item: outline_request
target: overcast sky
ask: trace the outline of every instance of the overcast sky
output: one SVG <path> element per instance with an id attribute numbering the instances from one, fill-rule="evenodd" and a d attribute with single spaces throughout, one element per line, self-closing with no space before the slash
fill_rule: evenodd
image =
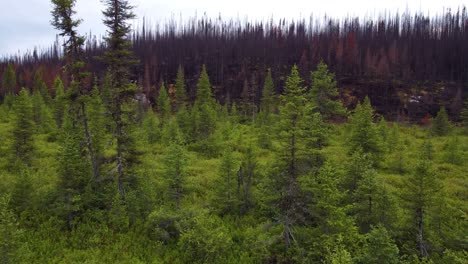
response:
<path id="1" fill-rule="evenodd" d="M 413 12 L 422 11 L 426 14 L 434 15 L 442 12 L 446 8 L 456 9 L 467 3 L 466 0 L 342 0 L 236 0 L 232 1 L 212 0 L 129 0 L 136 7 L 135 12 L 140 20 L 144 16 L 150 21 L 154 22 L 158 21 L 163 22 L 172 16 L 177 18 L 181 17 L 186 18 L 192 17 L 197 13 L 200 17 L 204 12 L 210 17 L 217 17 L 220 13 L 223 18 L 247 18 L 251 20 L 259 20 L 273 17 L 275 19 L 283 18 L 292 19 L 302 17 L 307 17 L 311 14 L 321 14 L 325 13 L 331 16 L 340 17 L 347 15 L 371 16 L 381 13 L 385 10 L 392 12 L 409 10 Z M 48 48 L 53 42 L 57 32 L 50 24 L 51 16 L 50 17 L 51 4 L 49 0 L 0 0 L 5 2 L 0 10 L 0 56 L 31 50 L 36 46 L 40 48 Z M 100 0 L 77 0 L 77 17 L 82 18 L 83 22 L 80 28 L 81 34 L 91 32 L 99 36 L 106 32 L 101 22 L 101 12 L 103 6 Z"/>

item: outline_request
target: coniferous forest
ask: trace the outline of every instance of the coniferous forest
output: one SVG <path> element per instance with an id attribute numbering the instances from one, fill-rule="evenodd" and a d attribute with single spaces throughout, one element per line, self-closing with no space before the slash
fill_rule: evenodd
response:
<path id="1" fill-rule="evenodd" d="M 163 25 L 151 25 L 144 21 L 139 28 L 132 28 L 129 21 L 135 18 L 133 4 L 127 0 L 104 0 L 103 21 L 108 33 L 101 39 L 77 31 L 81 21 L 75 11 L 76 0 L 51 0 L 51 25 L 62 39 L 47 49 L 4 58 L 0 63 L 0 263 L 433 263 L 460 264 L 468 262 L 468 15 L 465 8 L 431 17 L 416 13 L 388 14 L 377 18 L 318 18 L 257 22 L 211 19 L 205 16 L 178 23 L 172 20 Z"/>

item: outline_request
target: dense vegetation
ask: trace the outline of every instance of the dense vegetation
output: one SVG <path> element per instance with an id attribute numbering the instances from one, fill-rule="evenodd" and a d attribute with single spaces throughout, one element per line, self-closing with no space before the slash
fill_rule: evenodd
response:
<path id="1" fill-rule="evenodd" d="M 265 69 L 259 95 L 245 88 L 242 101 L 232 101 L 228 95 L 221 104 L 214 92 L 209 64 L 192 66 L 198 69 L 194 94 L 190 93 L 182 63 L 158 88 L 155 104 L 149 104 L 142 95 L 143 88 L 131 82 L 132 67 L 138 63 L 130 48 L 128 19 L 134 16 L 127 0 L 105 0 L 104 22 L 108 28 L 105 51 L 98 60 L 107 68 L 105 76 L 94 81 L 92 90 L 86 87 L 91 74 L 85 58 L 84 39 L 75 29 L 81 21 L 74 19 L 74 0 L 53 0 L 52 24 L 66 40 L 63 47 L 64 83 L 58 74 L 50 88 L 39 73 L 34 79 L 33 85 L 16 92 L 17 81 L 13 66 L 8 66 L 1 85 L 5 95 L 0 106 L 0 263 L 448 263 L 466 263 L 468 259 L 466 218 L 468 194 L 466 186 L 468 171 L 468 101 L 460 114 L 461 125 L 452 123 L 444 106 L 422 126 L 387 121 L 376 113 L 368 96 L 359 101 L 354 109 L 348 109 L 342 104 L 335 76 L 321 60 L 303 77 L 304 68 L 293 65 L 284 76 L 276 77 L 271 69 Z"/>

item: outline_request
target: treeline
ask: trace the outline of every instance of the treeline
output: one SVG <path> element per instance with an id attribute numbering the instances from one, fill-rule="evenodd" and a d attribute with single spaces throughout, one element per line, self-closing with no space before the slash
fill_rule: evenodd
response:
<path id="1" fill-rule="evenodd" d="M 0 251 L 3 263 L 57 262 L 138 263 L 430 263 L 462 264 L 466 262 L 466 180 L 467 129 L 453 128 L 443 107 L 429 129 L 390 123 L 377 116 L 367 96 L 351 113 L 341 105 L 334 76 L 324 63 L 320 63 L 311 74 L 311 86 L 305 85 L 296 65 L 291 68 L 280 95 L 276 93 L 271 71 L 267 71 L 258 112 L 254 104 L 221 103 L 213 97 L 213 89 L 205 66 L 198 75 L 195 102 L 189 100 L 182 66 L 178 69 L 173 100 L 166 85 L 161 85 L 154 111 L 136 100 L 123 100 L 136 87 L 128 82 L 118 89 L 111 69 L 102 87 L 95 86 L 91 93 L 80 92 L 79 85 L 65 88 L 59 77 L 54 82 L 55 97 L 37 90 L 30 94 L 25 88 L 17 95 L 9 94 L 0 106 L 0 136 L 4 141 L 0 148 Z M 464 125 L 468 124 L 468 101 L 463 112 Z M 330 122 L 338 117 L 346 118 L 347 122 L 339 125 Z"/>
<path id="2" fill-rule="evenodd" d="M 466 46 L 468 39 L 468 19 L 466 7 L 455 11 L 449 10 L 440 15 L 431 17 L 419 13 L 387 14 L 374 18 L 350 18 L 340 19 L 312 17 L 294 21 L 285 20 L 257 22 L 211 19 L 205 16 L 188 20 L 181 24 L 173 20 L 163 25 L 151 25 L 143 20 L 142 26 L 130 34 L 134 51 L 141 63 L 132 69 L 133 78 L 153 103 L 155 103 L 159 86 L 164 81 L 170 84 L 175 80 L 175 74 L 179 65 L 184 67 L 190 98 L 194 100 L 196 79 L 202 64 L 206 64 L 211 77 L 216 98 L 220 100 L 241 100 L 243 91 L 247 85 L 255 92 L 257 106 L 262 87 L 258 84 L 263 82 L 267 68 L 271 68 L 273 79 L 277 87 L 282 87 L 286 75 L 293 64 L 298 64 L 302 78 L 309 84 L 308 74 L 322 59 L 334 71 L 340 84 L 349 86 L 351 90 L 341 93 L 347 104 L 354 106 L 358 98 L 369 95 L 380 112 L 392 113 L 407 111 L 410 97 L 433 93 L 435 102 L 419 110 L 418 119 L 428 113 L 434 115 L 441 104 L 446 104 L 457 95 L 454 86 L 461 88 L 468 80 L 468 53 Z M 51 49 L 6 58 L 0 67 L 5 71 L 7 63 L 13 63 L 18 82 L 16 92 L 21 87 L 32 87 L 35 76 L 40 72 L 50 88 L 56 75 L 63 75 L 60 45 L 57 41 Z M 106 48 L 105 43 L 93 36 L 88 36 L 85 43 L 85 59 L 88 69 L 101 82 L 107 67 L 95 57 L 100 56 Z M 451 114 L 458 113 L 461 109 L 459 105 L 449 108 Z M 439 95 L 442 86 L 451 91 Z M 93 78 L 89 77 L 87 86 L 92 87 Z"/>

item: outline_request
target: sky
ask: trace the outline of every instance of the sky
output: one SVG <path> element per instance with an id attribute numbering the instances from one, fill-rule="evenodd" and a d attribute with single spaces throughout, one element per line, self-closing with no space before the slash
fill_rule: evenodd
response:
<path id="1" fill-rule="evenodd" d="M 456 9 L 467 4 L 466 0 L 337 0 L 237 0 L 233 1 L 211 0 L 130 0 L 131 5 L 136 6 L 135 11 L 137 19 L 131 22 L 136 25 L 144 16 L 147 21 L 163 23 L 172 17 L 177 19 L 194 17 L 196 13 L 199 17 L 205 13 L 210 17 L 217 18 L 220 14 L 223 19 L 236 18 L 254 20 L 278 19 L 283 18 L 290 19 L 326 14 L 333 17 L 341 17 L 349 15 L 356 16 L 374 16 L 385 11 L 394 13 L 409 10 L 413 12 L 419 11 L 431 15 L 439 14 L 446 8 Z M 24 52 L 36 48 L 48 48 L 54 41 L 58 32 L 50 25 L 52 5 L 49 0 L 0 0 L 3 4 L 0 10 L 0 57 Z M 105 8 L 100 0 L 76 0 L 76 17 L 83 19 L 83 21 L 79 28 L 81 35 L 91 32 L 95 35 L 100 36 L 105 34 L 106 30 L 102 23 L 101 11 Z"/>

